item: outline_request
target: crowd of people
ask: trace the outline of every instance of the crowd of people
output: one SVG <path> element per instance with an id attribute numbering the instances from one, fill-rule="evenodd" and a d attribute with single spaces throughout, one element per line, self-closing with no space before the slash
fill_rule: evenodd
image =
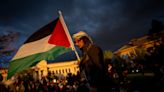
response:
<path id="1" fill-rule="evenodd" d="M 47 76 L 42 76 L 42 78 L 41 79 L 37 78 L 34 77 L 32 72 L 30 73 L 21 73 L 14 77 L 14 79 L 12 78 L 10 79 L 10 83 L 6 84 L 5 82 L 2 82 L 3 78 L 4 77 L 0 76 L 1 81 L 0 86 L 0 92 L 92 92 L 94 91 L 90 91 L 89 87 L 85 84 L 87 84 L 86 80 L 85 82 L 80 80 L 80 74 L 78 71 L 77 75 L 76 75 L 69 73 L 66 77 L 60 78 L 54 74 L 50 72 L 49 72 Z M 35 72 L 34 70 L 33 72 Z"/>
<path id="2" fill-rule="evenodd" d="M 1 80 L 0 87 L 0 92 L 76 92 L 78 85 L 78 81 L 77 79 L 78 75 L 75 75 L 77 76 L 71 74 L 71 73 L 66 77 L 62 79 L 58 79 L 60 78 L 55 75 L 55 74 L 50 73 L 49 72 L 47 76 L 43 76 L 41 79 L 37 78 L 36 79 L 33 75 L 33 73 L 22 73 L 24 74 L 20 74 L 16 76 L 15 77 L 14 79 L 10 79 L 10 84 L 5 84 L 5 82 L 2 82 L 3 78 L 4 77 L 0 76 Z"/>

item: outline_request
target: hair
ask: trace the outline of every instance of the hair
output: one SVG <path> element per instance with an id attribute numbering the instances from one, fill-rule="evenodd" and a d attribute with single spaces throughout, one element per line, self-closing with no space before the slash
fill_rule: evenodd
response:
<path id="1" fill-rule="evenodd" d="M 3 79 L 3 77 L 1 73 L 0 76 L 0 83 Z"/>
<path id="2" fill-rule="evenodd" d="M 79 39 L 82 40 L 83 40 L 85 44 L 87 44 L 92 43 L 88 37 L 84 36 Z"/>

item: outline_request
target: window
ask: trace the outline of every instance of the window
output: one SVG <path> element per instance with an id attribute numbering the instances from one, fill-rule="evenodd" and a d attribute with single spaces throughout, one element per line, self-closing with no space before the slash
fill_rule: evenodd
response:
<path id="1" fill-rule="evenodd" d="M 59 70 L 59 74 L 61 74 L 61 70 Z"/>
<path id="2" fill-rule="evenodd" d="M 56 70 L 56 74 L 58 74 L 58 70 Z"/>
<path id="3" fill-rule="evenodd" d="M 67 69 L 65 69 L 66 73 L 68 73 Z"/>
<path id="4" fill-rule="evenodd" d="M 68 71 L 70 74 L 71 71 L 69 67 Z"/>
<path id="5" fill-rule="evenodd" d="M 63 74 L 64 73 L 64 69 L 62 69 Z"/>

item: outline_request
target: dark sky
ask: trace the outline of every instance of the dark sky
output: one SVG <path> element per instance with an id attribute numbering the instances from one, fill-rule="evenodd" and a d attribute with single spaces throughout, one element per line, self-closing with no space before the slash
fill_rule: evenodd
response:
<path id="1" fill-rule="evenodd" d="M 68 28 L 71 35 L 76 32 L 83 30 L 87 31 L 91 36 L 95 42 L 105 50 L 110 50 L 115 51 L 128 42 L 133 38 L 139 37 L 145 35 L 151 27 L 151 23 L 152 19 L 157 19 L 164 22 L 164 0 L 0 0 L 0 29 L 1 35 L 7 31 L 14 31 L 20 33 L 19 41 L 14 42 L 18 48 L 32 33 L 36 31 L 43 26 L 58 17 L 58 10 L 61 10 L 66 23 Z"/>

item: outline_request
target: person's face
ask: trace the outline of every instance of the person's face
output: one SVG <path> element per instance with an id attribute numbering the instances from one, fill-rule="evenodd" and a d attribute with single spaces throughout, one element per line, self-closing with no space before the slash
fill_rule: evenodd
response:
<path id="1" fill-rule="evenodd" d="M 81 39 L 75 39 L 75 45 L 79 47 L 80 49 L 84 47 L 84 41 Z"/>

